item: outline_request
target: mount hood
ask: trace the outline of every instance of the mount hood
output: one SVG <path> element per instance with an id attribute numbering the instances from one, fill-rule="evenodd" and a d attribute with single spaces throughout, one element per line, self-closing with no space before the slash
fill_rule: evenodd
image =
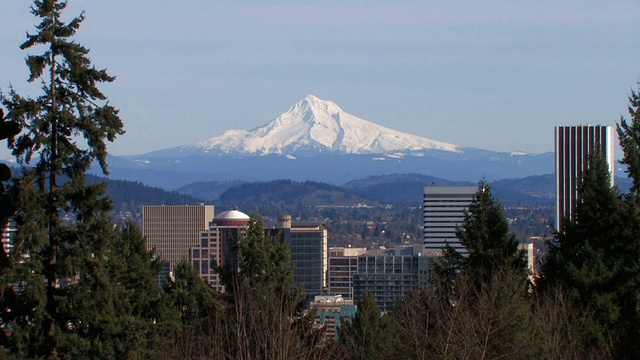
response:
<path id="1" fill-rule="evenodd" d="M 267 124 L 250 130 L 230 130 L 220 135 L 190 146 L 180 147 L 184 151 L 224 155 L 314 155 L 319 153 L 330 154 L 376 154 L 399 153 L 410 155 L 419 155 L 426 150 L 439 150 L 451 152 L 460 152 L 459 148 L 455 145 L 428 139 L 384 127 L 362 119 L 346 112 L 333 102 L 320 99 L 312 95 L 308 95 L 285 112 Z"/>

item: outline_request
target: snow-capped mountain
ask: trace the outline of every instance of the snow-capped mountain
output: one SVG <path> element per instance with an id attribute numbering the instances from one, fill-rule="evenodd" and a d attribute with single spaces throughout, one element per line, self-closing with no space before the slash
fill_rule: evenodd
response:
<path id="1" fill-rule="evenodd" d="M 115 178 L 139 181 L 152 185 L 172 189 L 197 181 L 228 180 L 258 181 L 280 179 L 321 181 L 336 184 L 373 175 L 405 173 L 418 173 L 450 180 L 476 182 L 483 177 L 492 180 L 553 173 L 553 153 L 539 154 L 505 153 L 461 147 L 408 134 L 372 123 L 347 113 L 331 101 L 324 101 L 309 95 L 271 122 L 251 130 L 230 130 L 221 135 L 196 144 L 160 150 L 137 156 L 113 157 L 109 160 L 111 175 Z"/>
<path id="2" fill-rule="evenodd" d="M 230 130 L 221 135 L 196 144 L 194 147 L 208 153 L 265 155 L 272 154 L 282 155 L 287 154 L 331 153 L 342 154 L 373 154 L 400 153 L 415 154 L 427 150 L 459 151 L 457 146 L 412 135 L 384 127 L 359 118 L 344 111 L 333 102 L 320 99 L 312 95 L 308 95 L 280 116 L 265 125 L 248 131 L 238 130 Z"/>

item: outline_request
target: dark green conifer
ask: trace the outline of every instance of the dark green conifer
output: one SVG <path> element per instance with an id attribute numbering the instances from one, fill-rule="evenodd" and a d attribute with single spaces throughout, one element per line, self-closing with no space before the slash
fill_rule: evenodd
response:
<path id="1" fill-rule="evenodd" d="M 490 186 L 484 179 L 479 182 L 477 193 L 465 214 L 463 224 L 456 234 L 469 253 L 468 257 L 463 261 L 465 269 L 477 274 L 485 280 L 490 280 L 492 273 L 498 269 L 507 266 L 525 271 L 526 265 L 521 254 L 518 249 L 518 242 L 514 234 L 510 233 L 508 224 L 502 206 L 497 198 L 492 195 Z"/>
<path id="2" fill-rule="evenodd" d="M 372 293 L 366 291 L 363 295 L 362 303 L 357 304 L 358 308 L 356 313 L 352 320 L 341 325 L 339 333 L 339 347 L 338 358 L 349 359 L 387 359 L 392 349 L 391 344 L 391 329 L 387 315 L 382 315 L 378 306 Z"/>
<path id="3" fill-rule="evenodd" d="M 24 50 L 43 50 L 40 54 L 28 55 L 26 61 L 30 74 L 29 81 L 41 83 L 41 94 L 36 97 L 22 96 L 12 87 L 2 97 L 2 103 L 8 111 L 7 118 L 22 127 L 23 131 L 9 144 L 22 169 L 22 174 L 14 188 L 18 210 L 16 217 L 18 227 L 13 254 L 13 266 L 5 280 L 18 289 L 20 299 L 8 315 L 3 313 L 2 324 L 10 335 L 5 347 L 23 357 L 38 357 L 55 358 L 94 353 L 96 357 L 111 357 L 116 350 L 107 342 L 110 332 L 120 332 L 113 320 L 118 318 L 117 302 L 113 296 L 108 261 L 118 255 L 111 253 L 110 244 L 115 235 L 113 223 L 108 214 L 112 206 L 110 200 L 104 196 L 105 183 L 86 185 L 85 176 L 94 159 L 106 174 L 107 143 L 123 132 L 123 125 L 115 108 L 110 105 L 98 87 L 100 83 L 113 81 L 106 71 L 94 68 L 88 56 L 89 50 L 72 39 L 84 19 L 84 13 L 64 23 L 62 16 L 67 2 L 52 0 L 33 1 L 31 11 L 40 21 L 34 34 L 27 34 L 27 40 L 20 46 Z"/>
<path id="4" fill-rule="evenodd" d="M 629 122 L 621 115 L 620 121 L 617 125 L 617 132 L 619 136 L 620 145 L 623 151 L 623 156 L 621 163 L 626 165 L 626 172 L 633 182 L 633 186 L 630 190 L 636 197 L 640 192 L 640 83 L 637 91 L 632 91 L 628 98 L 629 102 L 628 110 L 630 117 Z"/>
<path id="5" fill-rule="evenodd" d="M 16 259 L 11 257 L 11 255 L 3 245 L 0 251 L 0 295 L 0 300 L 1 318 L 11 319 L 10 309 L 19 306 L 15 287 L 8 280 L 12 277 L 10 273 L 15 263 Z M 6 164 L 0 164 L 0 229 L 4 229 L 8 224 L 11 217 L 15 214 L 16 206 L 11 196 L 6 191 L 4 183 L 11 179 L 12 175 L 11 169 Z M 5 140 L 18 134 L 20 130 L 19 126 L 14 122 L 5 121 L 4 110 L 0 108 L 0 140 Z M 0 346 L 5 347 L 9 344 L 6 332 L 0 332 Z"/>
<path id="6" fill-rule="evenodd" d="M 586 330 L 596 346 L 609 348 L 612 352 L 625 357 L 632 350 L 624 345 L 629 331 L 638 332 L 628 324 L 637 323 L 639 276 L 637 239 L 632 234 L 637 233 L 638 219 L 638 211 L 636 206 L 623 200 L 616 188 L 611 186 L 611 175 L 604 159 L 599 153 L 590 158 L 589 168 L 585 171 L 578 189 L 580 196 L 573 219 L 563 222 L 562 228 L 556 233 L 556 241 L 550 244 L 549 253 L 542 268 L 541 291 L 558 283 L 588 318 Z"/>

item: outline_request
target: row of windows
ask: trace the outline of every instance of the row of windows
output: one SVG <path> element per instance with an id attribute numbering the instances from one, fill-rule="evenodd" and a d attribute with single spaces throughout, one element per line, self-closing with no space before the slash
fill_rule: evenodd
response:
<path id="1" fill-rule="evenodd" d="M 295 253 L 302 253 L 319 254 L 323 254 L 325 253 L 322 248 L 314 247 L 291 247 L 290 251 L 292 254 Z"/>
<path id="2" fill-rule="evenodd" d="M 205 261 L 193 260 L 192 265 L 197 272 L 201 274 L 215 274 L 215 270 L 214 269 L 210 269 L 209 265 L 209 261 Z"/>
<path id="3" fill-rule="evenodd" d="M 330 266 L 334 264 L 330 263 L 329 269 L 330 271 L 341 272 L 357 271 L 357 266 L 353 266 L 346 268 L 343 266 Z"/>
<path id="4" fill-rule="evenodd" d="M 296 261 L 321 261 L 325 259 L 327 259 L 316 254 L 293 254 L 292 252 L 291 256 L 291 260 Z"/>
<path id="5" fill-rule="evenodd" d="M 316 239 L 324 239 L 325 237 L 323 232 L 291 232 L 290 237 L 292 239 L 311 239 L 315 238 Z"/>
<path id="6" fill-rule="evenodd" d="M 351 288 L 352 284 L 349 282 L 331 282 L 330 280 L 329 285 L 329 287 L 332 288 Z"/>

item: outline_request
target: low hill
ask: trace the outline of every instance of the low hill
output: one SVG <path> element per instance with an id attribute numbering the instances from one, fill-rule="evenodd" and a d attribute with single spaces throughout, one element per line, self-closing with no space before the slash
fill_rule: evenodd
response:
<path id="1" fill-rule="evenodd" d="M 208 201 L 216 201 L 227 189 L 245 184 L 245 181 L 237 180 L 233 180 L 231 181 L 200 181 L 186 185 L 176 189 L 176 192 L 192 196 L 196 198 L 204 199 Z"/>
<path id="2" fill-rule="evenodd" d="M 421 204 L 425 186 L 445 186 L 474 185 L 468 182 L 459 182 L 446 180 L 430 176 L 418 174 L 393 174 L 368 177 L 364 179 L 351 181 L 342 186 L 364 197 L 370 198 L 386 204 Z"/>
<path id="3" fill-rule="evenodd" d="M 386 204 L 421 204 L 425 186 L 472 186 L 478 183 L 451 181 L 419 174 L 395 174 L 369 177 L 365 179 L 347 182 L 344 186 L 358 194 Z M 555 177 L 551 175 L 543 175 L 541 176 L 532 176 L 521 179 L 502 180 L 491 183 L 492 191 L 504 205 L 521 205 L 544 206 L 553 204 L 555 196 Z"/>
<path id="4" fill-rule="evenodd" d="M 113 201 L 114 205 L 114 211 L 117 213 L 125 213 L 129 212 L 134 219 L 139 219 L 142 205 L 173 205 L 196 204 L 204 203 L 203 199 L 175 192 L 171 192 L 160 188 L 149 186 L 139 182 L 123 180 L 108 179 L 107 194 Z M 104 178 L 88 175 L 86 179 L 90 182 L 96 182 L 105 180 Z"/>
<path id="5" fill-rule="evenodd" d="M 318 207 L 327 206 L 346 207 L 362 205 L 377 206 L 377 202 L 358 195 L 353 192 L 340 187 L 323 183 L 309 181 L 305 182 L 297 182 L 290 180 L 277 180 L 273 181 L 248 183 L 228 189 L 222 193 L 217 202 L 218 207 L 241 209 L 250 212 L 261 211 L 265 213 L 274 213 L 268 209 L 275 210 L 282 209 L 283 211 L 300 207 Z"/>

